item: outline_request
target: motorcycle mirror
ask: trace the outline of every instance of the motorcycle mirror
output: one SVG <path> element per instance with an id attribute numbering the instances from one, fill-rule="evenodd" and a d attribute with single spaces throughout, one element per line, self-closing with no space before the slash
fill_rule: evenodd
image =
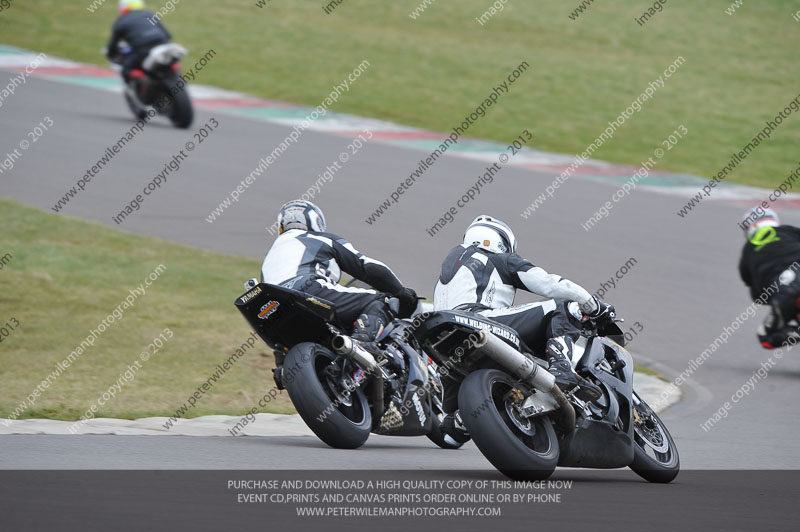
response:
<path id="1" fill-rule="evenodd" d="M 256 278 L 252 278 L 250 279 L 244 283 L 244 286 L 245 290 L 249 290 L 257 286 L 258 282 Z"/>

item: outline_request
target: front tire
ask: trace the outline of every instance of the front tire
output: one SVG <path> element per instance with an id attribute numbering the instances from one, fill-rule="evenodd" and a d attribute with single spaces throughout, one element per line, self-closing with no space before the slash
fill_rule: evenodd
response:
<path id="1" fill-rule="evenodd" d="M 650 482 L 659 483 L 668 483 L 676 478 L 680 470 L 680 462 L 677 448 L 667 428 L 655 412 L 634 392 L 634 461 L 629 467 L 641 477 Z"/>
<path id="2" fill-rule="evenodd" d="M 512 479 L 521 480 L 545 480 L 552 474 L 558 464 L 559 448 L 556 433 L 548 417 L 522 418 L 514 414 L 513 401 L 508 393 L 516 388 L 515 380 L 502 371 L 483 369 L 474 372 L 467 376 L 460 388 L 458 400 L 461 417 L 475 443 L 484 456 L 501 472 Z"/>
<path id="3" fill-rule="evenodd" d="M 356 386 L 353 390 L 348 392 L 336 385 L 336 367 L 345 361 L 317 343 L 301 343 L 292 348 L 288 353 L 284 362 L 282 377 L 284 385 L 298 413 L 311 430 L 325 443 L 333 448 L 352 449 L 362 446 L 369 436 L 372 423 L 371 413 L 368 402 L 361 387 Z"/>
<path id="4" fill-rule="evenodd" d="M 142 120 L 147 116 L 147 110 L 143 107 L 129 94 L 128 90 L 125 90 L 124 94 L 124 98 L 128 107 L 132 113 L 137 119 Z"/>

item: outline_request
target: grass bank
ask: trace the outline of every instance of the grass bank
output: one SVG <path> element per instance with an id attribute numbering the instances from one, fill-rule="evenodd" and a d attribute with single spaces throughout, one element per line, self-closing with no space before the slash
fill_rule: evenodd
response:
<path id="1" fill-rule="evenodd" d="M 257 260 L 206 252 L 160 240 L 119 232 L 100 225 L 46 213 L 11 201 L 0 200 L 0 225 L 5 230 L 0 256 L 12 255 L 0 272 L 0 323 L 19 322 L 0 343 L 0 417 L 7 417 L 23 403 L 21 418 L 77 419 L 117 383 L 113 398 L 100 405 L 96 417 L 135 418 L 149 416 L 171 416 L 246 340 L 251 330 L 232 304 L 241 291 L 241 281 L 258 274 Z M 275 366 L 271 351 L 260 340 L 204 391 L 186 417 L 213 414 L 244 414 L 273 386 L 270 369 Z M 293 412 L 285 391 L 263 411 L 281 413 Z M 62 373 L 56 367 L 83 343 L 85 348 Z M 25 401 L 38 385 L 43 390 L 31 405 Z M 131 381 L 119 377 L 138 362 Z M 163 333 L 161 350 L 147 346 Z M 41 381 L 53 372 L 61 373 L 45 387 Z M 92 330 L 100 332 L 90 346 L 86 341 Z M 152 355 L 144 362 L 139 356 L 144 350 Z M 98 327 L 105 319 L 108 327 Z"/>
<path id="2" fill-rule="evenodd" d="M 791 16 L 800 9 L 798 0 L 746 1 L 730 15 L 731 0 L 671 1 L 643 23 L 637 22 L 652 3 L 635 0 L 602 0 L 571 19 L 579 0 L 508 1 L 495 15 L 478 21 L 493 5 L 489 0 L 434 2 L 411 17 L 420 0 L 346 0 L 328 13 L 323 0 L 267 0 L 258 8 L 256 0 L 149 1 L 151 10 L 174 5 L 163 19 L 176 38 L 198 57 L 212 47 L 218 54 L 198 76 L 197 82 L 315 106 L 365 58 L 371 65 L 333 109 L 441 131 L 450 131 L 524 60 L 532 66 L 469 132 L 469 136 L 511 141 L 525 128 L 535 134 L 535 148 L 567 153 L 581 153 L 654 80 L 679 56 L 687 61 L 594 157 L 625 164 L 640 164 L 681 124 L 691 132 L 659 162 L 658 169 L 708 176 L 715 174 L 800 92 L 796 80 L 800 62 L 800 22 Z M 0 17 L 3 42 L 102 65 L 98 50 L 104 45 L 117 5 L 108 0 L 93 14 L 86 9 L 90 2 L 18 1 Z M 774 188 L 797 166 L 797 147 L 800 143 L 800 117 L 792 116 L 733 172 L 729 180 Z"/>

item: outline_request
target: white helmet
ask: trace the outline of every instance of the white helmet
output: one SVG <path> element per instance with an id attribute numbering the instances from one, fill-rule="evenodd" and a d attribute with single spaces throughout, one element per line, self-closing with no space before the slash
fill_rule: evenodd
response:
<path id="1" fill-rule="evenodd" d="M 487 215 L 480 215 L 469 225 L 464 235 L 463 244 L 469 246 L 473 245 L 493 253 L 516 253 L 516 239 L 513 232 L 508 225 L 501 221 L 493 218 Z"/>
<path id="2" fill-rule="evenodd" d="M 758 230 L 764 227 L 776 227 L 780 225 L 777 213 L 773 209 L 769 208 L 764 209 L 760 206 L 756 206 L 748 211 L 744 216 L 740 226 L 746 232 L 746 238 L 750 239 Z"/>
<path id="3" fill-rule="evenodd" d="M 277 218 L 280 234 L 291 229 L 299 229 L 307 231 L 322 232 L 326 231 L 326 224 L 324 215 L 320 208 L 308 201 L 300 200 L 296 200 L 285 203 L 280 209 Z"/>

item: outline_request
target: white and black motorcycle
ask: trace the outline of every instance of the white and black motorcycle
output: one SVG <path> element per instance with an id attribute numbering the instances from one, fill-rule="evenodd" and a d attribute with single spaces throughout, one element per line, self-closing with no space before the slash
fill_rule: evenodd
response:
<path id="1" fill-rule="evenodd" d="M 511 478 L 530 480 L 547 479 L 558 466 L 606 469 L 628 467 L 648 481 L 664 483 L 672 481 L 679 474 L 680 464 L 676 446 L 663 421 L 633 389 L 634 365 L 631 355 L 624 347 L 625 339 L 613 316 L 598 323 L 586 322 L 582 336 L 574 346 L 573 361 L 577 372 L 601 388 L 604 394 L 597 400 L 587 402 L 561 390 L 547 369 L 548 363 L 527 347 L 514 330 L 475 314 L 457 311 L 438 311 L 416 321 L 412 332 L 424 350 L 437 363 L 439 375 L 447 374 L 460 384 L 458 404 L 463 422 L 480 451 L 499 470 Z"/>
<path id="2" fill-rule="evenodd" d="M 322 441 L 334 448 L 353 449 L 363 445 L 371 433 L 395 436 L 425 436 L 442 448 L 455 449 L 461 446 L 441 432 L 443 391 L 440 379 L 432 367 L 432 362 L 419 348 L 413 336 L 407 333 L 412 323 L 407 319 L 393 319 L 376 341 L 379 350 L 370 352 L 349 336 L 352 326 L 336 322 L 334 303 L 294 290 L 251 280 L 246 285 L 248 291 L 235 300 L 235 305 L 253 329 L 275 353 L 274 381 L 278 389 L 286 389 L 297 411 L 308 426 Z"/>

